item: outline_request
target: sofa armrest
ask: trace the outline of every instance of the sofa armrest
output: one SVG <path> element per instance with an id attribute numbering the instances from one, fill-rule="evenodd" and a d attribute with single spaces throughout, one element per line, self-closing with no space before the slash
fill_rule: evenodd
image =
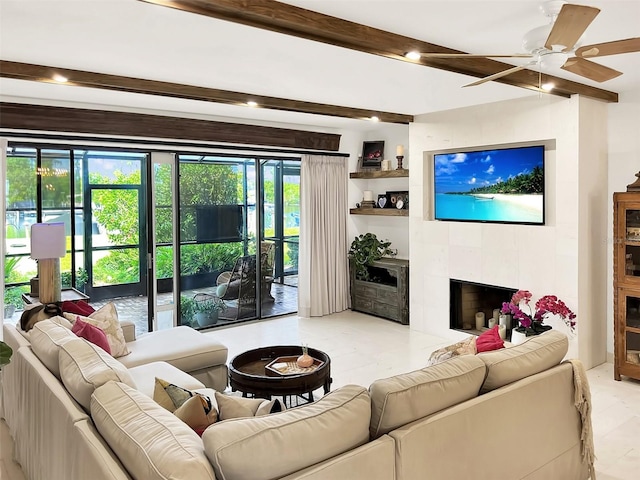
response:
<path id="1" fill-rule="evenodd" d="M 127 320 L 122 320 L 120 324 L 122 328 L 124 336 L 126 342 L 131 342 L 136 340 L 135 323 Z"/>

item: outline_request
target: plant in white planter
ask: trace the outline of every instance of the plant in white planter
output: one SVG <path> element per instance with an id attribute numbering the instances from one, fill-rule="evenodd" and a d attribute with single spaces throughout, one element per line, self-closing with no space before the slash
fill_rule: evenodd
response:
<path id="1" fill-rule="evenodd" d="M 194 317 L 199 326 L 203 327 L 213 325 L 217 323 L 220 311 L 227 309 L 225 303 L 218 297 L 206 294 L 196 294 L 194 297 L 195 302 Z"/>

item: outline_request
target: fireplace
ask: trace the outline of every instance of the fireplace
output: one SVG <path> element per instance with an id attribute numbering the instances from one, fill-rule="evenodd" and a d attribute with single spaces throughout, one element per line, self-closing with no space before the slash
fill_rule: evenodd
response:
<path id="1" fill-rule="evenodd" d="M 484 327 L 488 327 L 489 318 L 490 320 L 493 316 L 494 309 L 500 309 L 503 302 L 509 302 L 517 289 L 476 283 L 459 280 L 450 279 L 450 328 L 475 334 L 482 333 L 476 329 L 475 317 L 477 312 L 483 312 L 485 317 Z M 510 338 L 510 328 L 507 332 L 507 337 Z"/>

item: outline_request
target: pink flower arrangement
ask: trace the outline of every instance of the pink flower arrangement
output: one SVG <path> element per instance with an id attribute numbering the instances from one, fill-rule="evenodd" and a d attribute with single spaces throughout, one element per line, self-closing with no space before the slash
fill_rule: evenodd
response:
<path id="1" fill-rule="evenodd" d="M 539 299 L 535 304 L 535 314 L 532 313 L 530 303 L 532 296 L 531 292 L 524 290 L 518 290 L 512 297 L 511 301 L 503 303 L 501 311 L 504 314 L 510 314 L 520 323 L 516 330 L 527 334 L 527 336 L 536 335 L 550 329 L 551 327 L 543 324 L 545 318 L 548 314 L 557 315 L 562 318 L 564 322 L 573 332 L 576 324 L 575 320 L 576 316 L 556 295 L 546 295 Z M 521 304 L 527 305 L 530 314 L 525 313 L 521 308 Z"/>

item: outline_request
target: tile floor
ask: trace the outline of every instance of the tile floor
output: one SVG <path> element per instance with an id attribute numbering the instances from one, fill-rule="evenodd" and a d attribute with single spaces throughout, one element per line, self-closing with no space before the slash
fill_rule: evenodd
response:
<path id="1" fill-rule="evenodd" d="M 342 313 L 320 318 L 309 319 L 291 316 L 221 328 L 207 334 L 214 335 L 229 347 L 229 359 L 247 349 L 274 344 L 306 344 L 330 353 L 332 362 L 333 389 L 352 383 L 368 386 L 375 379 L 421 368 L 432 351 L 452 341 L 409 330 L 407 326 L 350 311 Z M 628 379 L 619 382 L 613 381 L 613 368 L 611 364 L 604 364 L 588 371 L 592 395 L 594 437 L 597 457 L 596 467 L 598 480 L 637 480 L 640 467 L 640 381 Z M 0 424 L 0 479 L 5 480 L 24 480 L 20 468 L 11 459 L 12 443 L 3 420 Z"/>

